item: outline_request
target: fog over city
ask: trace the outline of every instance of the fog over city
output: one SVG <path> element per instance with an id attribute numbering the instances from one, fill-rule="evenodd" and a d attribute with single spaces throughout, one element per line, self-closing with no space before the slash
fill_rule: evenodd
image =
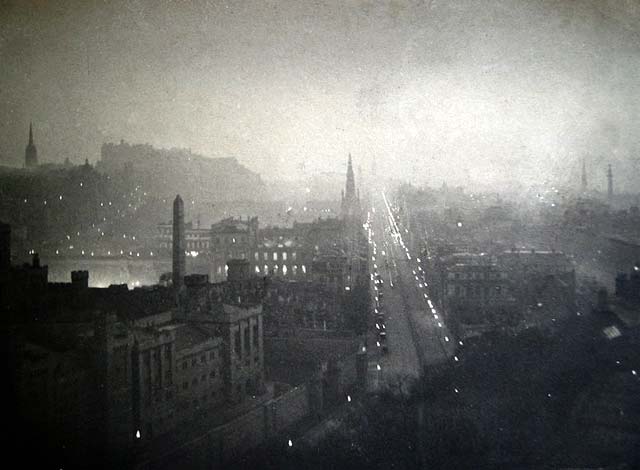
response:
<path id="1" fill-rule="evenodd" d="M 375 159 L 378 170 L 418 182 L 446 179 L 453 183 L 504 184 L 548 178 L 565 181 L 578 173 L 583 156 L 601 172 L 603 189 L 606 163 L 614 163 L 620 175 L 619 188 L 632 189 L 639 176 L 638 153 L 639 46 L 640 10 L 636 1 L 527 1 L 505 0 L 473 2 L 415 1 L 259 1 L 237 2 L 73 2 L 3 2 L 1 13 L 0 130 L 0 161 L 13 165 L 19 161 L 26 122 L 39 122 L 37 136 L 49 144 L 40 150 L 43 161 L 99 159 L 99 141 L 123 139 L 167 148 L 180 146 L 211 157 L 233 156 L 266 178 L 295 178 L 319 170 L 344 171 L 344 153 L 352 151 L 366 168 Z"/>
<path id="2" fill-rule="evenodd" d="M 102 0 L 80 1 L 0 1 L 0 351 L 5 398 L 3 457 L 26 468 L 170 470 L 479 469 L 586 468 L 632 470 L 640 465 L 640 0 L 246 0 Z"/>

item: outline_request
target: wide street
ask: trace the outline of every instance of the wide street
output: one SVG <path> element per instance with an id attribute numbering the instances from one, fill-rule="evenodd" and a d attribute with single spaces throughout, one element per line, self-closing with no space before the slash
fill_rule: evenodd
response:
<path id="1" fill-rule="evenodd" d="M 419 259 L 405 245 L 401 231 L 393 215 L 392 204 L 384 192 L 380 192 L 369 209 L 366 227 L 370 245 L 370 267 L 374 310 L 371 314 L 369 341 L 369 388 L 374 391 L 384 387 L 396 388 L 407 377 L 419 377 L 423 368 L 455 360 L 455 339 L 451 337 L 440 315 L 431 305 L 428 286 L 424 282 Z M 384 352 L 385 341 L 387 348 Z"/>

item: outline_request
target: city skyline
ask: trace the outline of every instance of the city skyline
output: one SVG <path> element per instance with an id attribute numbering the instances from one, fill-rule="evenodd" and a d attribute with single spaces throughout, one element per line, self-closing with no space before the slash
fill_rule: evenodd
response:
<path id="1" fill-rule="evenodd" d="M 637 86 L 636 82 L 639 12 L 635 2 L 521 2 L 508 0 L 480 5 L 443 4 L 438 2 L 328 2 L 315 6 L 306 3 L 264 2 L 239 6 L 210 2 L 152 8 L 144 2 L 73 8 L 73 1 L 60 4 L 5 5 L 2 57 L 7 65 L 0 77 L 4 115 L 0 125 L 6 138 L 0 146 L 1 164 L 20 164 L 26 125 L 33 119 L 42 162 L 97 161 L 101 143 L 123 140 L 168 148 L 181 146 L 210 157 L 233 157 L 268 179 L 302 176 L 321 171 L 344 171 L 344 154 L 354 153 L 366 170 L 375 159 L 378 171 L 397 177 L 447 179 L 454 183 L 483 180 L 499 185 L 553 177 L 570 181 L 586 156 L 593 166 L 612 164 L 620 176 L 617 188 L 630 190 L 638 176 Z"/>

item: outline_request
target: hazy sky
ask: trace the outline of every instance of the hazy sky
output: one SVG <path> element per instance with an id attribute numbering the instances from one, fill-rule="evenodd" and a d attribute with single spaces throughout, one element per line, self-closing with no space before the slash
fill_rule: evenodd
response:
<path id="1" fill-rule="evenodd" d="M 40 159 L 51 161 L 98 159 L 101 142 L 122 139 L 165 147 L 188 147 L 209 156 L 234 156 L 266 177 L 303 175 L 318 170 L 343 171 L 348 151 L 367 169 L 374 158 L 378 172 L 434 182 L 540 180 L 555 173 L 562 178 L 578 170 L 580 158 L 587 156 L 592 180 L 604 185 L 606 162 L 613 161 L 617 186 L 636 187 L 640 181 L 640 115 L 640 2 L 628 0 L 365 1 L 357 0 L 199 2 L 173 1 L 22 1 L 0 1 L 0 163 L 21 164 L 30 120 L 34 121 Z"/>

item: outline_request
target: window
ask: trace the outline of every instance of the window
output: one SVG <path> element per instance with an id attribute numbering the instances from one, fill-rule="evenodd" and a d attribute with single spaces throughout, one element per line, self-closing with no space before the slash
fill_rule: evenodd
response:
<path id="1" fill-rule="evenodd" d="M 254 324 L 252 328 L 253 332 L 253 343 L 256 348 L 257 348 L 259 343 L 258 324 Z"/>
<path id="2" fill-rule="evenodd" d="M 188 388 L 188 382 L 184 381 L 182 386 L 183 390 L 187 390 Z"/>
<path id="3" fill-rule="evenodd" d="M 249 326 L 247 326 L 244 331 L 244 343 L 245 351 L 249 352 L 250 342 L 250 331 Z"/>
<path id="4" fill-rule="evenodd" d="M 292 252 L 292 260 L 294 260 L 294 262 L 297 258 L 297 254 L 294 250 L 294 252 Z"/>
<path id="5" fill-rule="evenodd" d="M 210 360 L 214 360 L 215 358 L 215 351 L 211 351 L 209 354 L 209 358 Z"/>
<path id="6" fill-rule="evenodd" d="M 266 262 L 268 259 L 268 252 L 263 252 L 263 258 Z"/>
<path id="7" fill-rule="evenodd" d="M 282 252 L 282 260 L 285 261 L 287 260 L 287 252 Z"/>
<path id="8" fill-rule="evenodd" d="M 182 365 L 182 369 L 185 370 L 187 369 L 188 365 L 187 361 L 183 361 Z"/>
<path id="9" fill-rule="evenodd" d="M 277 252 L 273 252 L 273 261 L 277 261 L 278 259 L 278 254 Z"/>
<path id="10" fill-rule="evenodd" d="M 255 261 L 258 261 L 259 259 L 259 254 L 260 253 L 256 252 L 255 251 L 254 256 Z"/>
<path id="11" fill-rule="evenodd" d="M 206 361 L 206 355 L 204 354 L 199 358 L 201 359 L 201 363 L 205 363 Z"/>
<path id="12" fill-rule="evenodd" d="M 195 358 L 193 358 L 191 362 L 191 365 L 194 366 L 196 365 L 197 359 Z"/>

